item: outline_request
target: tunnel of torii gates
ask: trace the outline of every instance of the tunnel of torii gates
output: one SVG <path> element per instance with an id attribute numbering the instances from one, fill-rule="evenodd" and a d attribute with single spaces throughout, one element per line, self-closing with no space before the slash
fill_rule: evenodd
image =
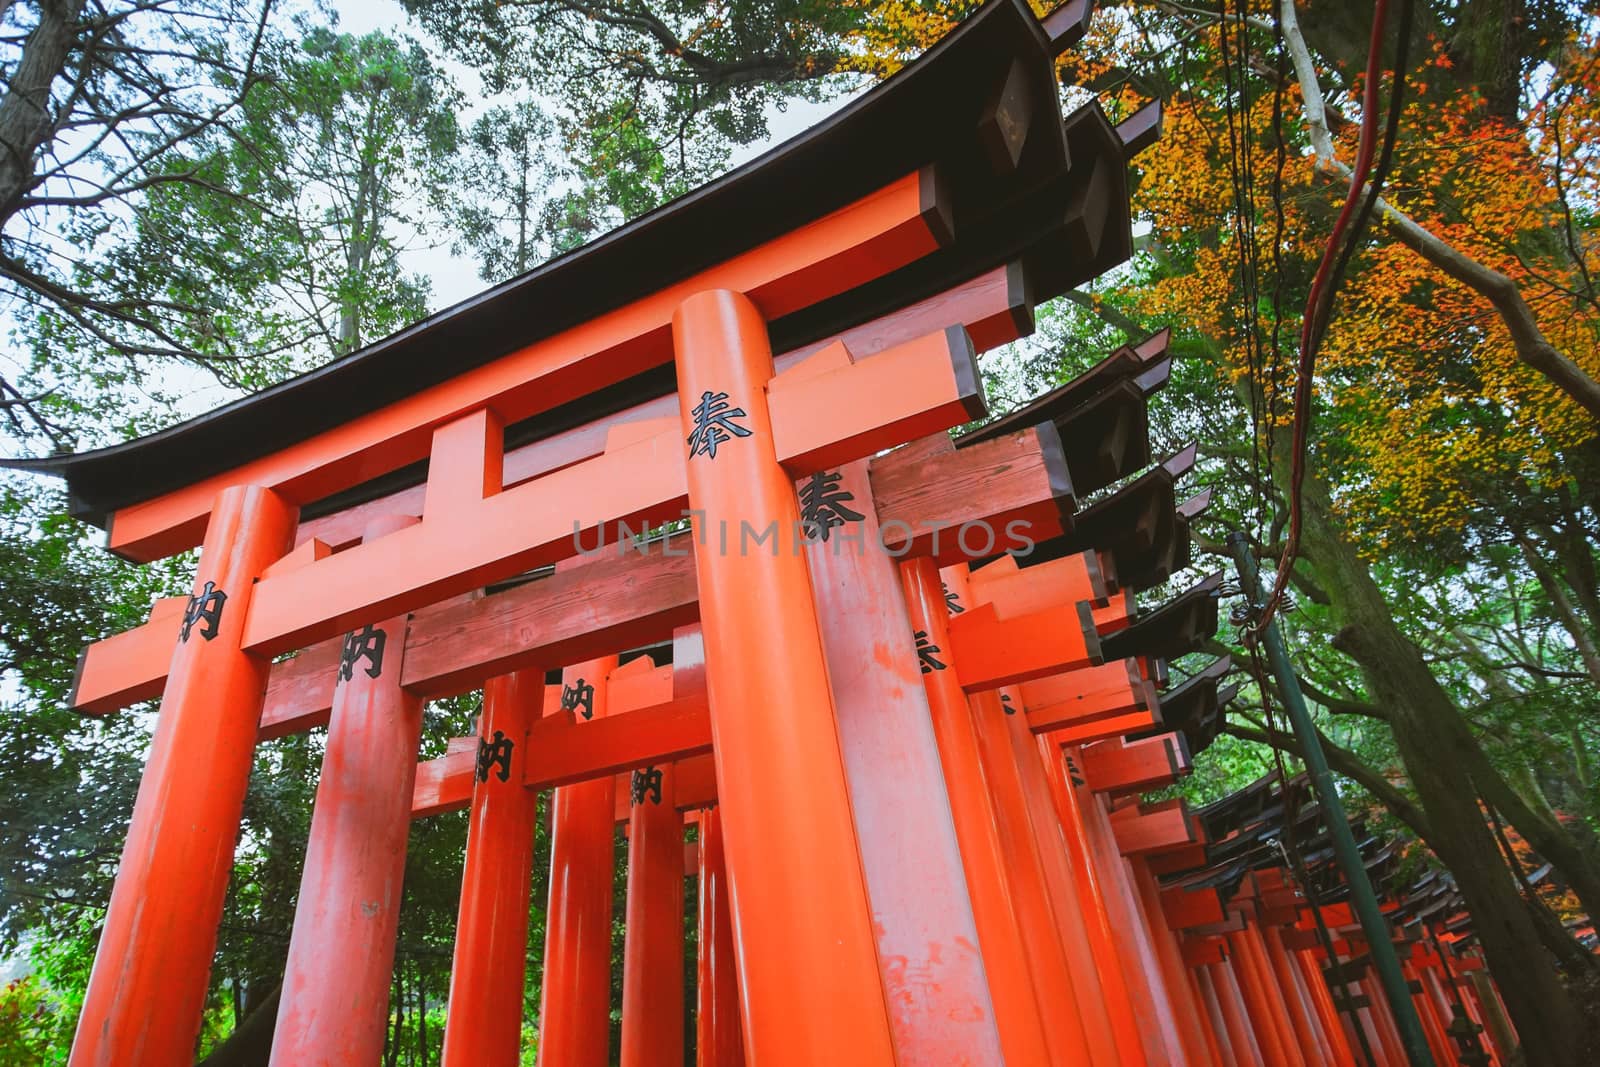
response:
<path id="1" fill-rule="evenodd" d="M 409 821 L 449 810 L 471 810 L 442 1057 L 452 1067 L 519 1062 L 536 794 L 553 788 L 551 878 L 537 1052 L 546 1067 L 608 1064 L 614 841 L 620 822 L 628 840 L 620 1063 L 683 1063 L 685 877 L 698 881 L 697 1055 L 699 1064 L 1322 1064 L 1401 1063 L 1348 915 L 1329 914 L 1335 941 L 1308 937 L 1305 900 L 1270 854 L 1246 875 L 1210 869 L 1202 821 L 1180 802 L 1142 803 L 1138 794 L 1175 781 L 1221 726 L 1223 661 L 1174 684 L 1165 664 L 1216 631 L 1219 575 L 1146 612 L 1134 597 L 1190 565 L 1189 524 L 1207 501 L 1175 492 L 1195 453 L 1151 456 L 1144 404 L 1168 377 L 1165 333 L 1114 352 L 1080 377 L 963 437 L 947 432 L 984 414 L 977 355 L 1031 331 L 1033 305 L 1098 276 L 1131 255 L 1126 160 L 1159 135 L 1153 107 L 1113 126 L 1093 102 L 1062 118 L 1053 60 L 1084 33 L 1089 5 L 1068 3 L 1039 21 L 1020 0 L 991 0 L 915 63 L 802 136 L 595 242 L 327 366 L 157 434 L 90 453 L 14 463 L 66 478 L 74 514 L 105 527 L 110 551 L 146 562 L 201 546 L 192 596 L 158 601 L 145 625 L 87 646 L 78 670 L 73 706 L 101 715 L 159 696 L 157 723 L 70 1058 L 75 1067 L 191 1063 L 256 741 L 323 726 L 328 732 L 270 1058 L 273 1064 L 377 1064 L 383 1047 Z M 418 763 L 423 701 L 483 688 L 479 732 Z M 1504 1018 L 1479 966 L 1466 996 L 1506 1054 Z M 1447 929 L 1408 963 L 1433 995 L 1446 968 Z"/>

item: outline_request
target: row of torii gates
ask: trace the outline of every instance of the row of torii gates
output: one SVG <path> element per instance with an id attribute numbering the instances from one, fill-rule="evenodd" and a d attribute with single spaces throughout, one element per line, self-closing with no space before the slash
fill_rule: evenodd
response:
<path id="1" fill-rule="evenodd" d="M 326 746 L 272 1050 L 273 1064 L 374 1064 L 382 1051 L 410 820 L 471 808 L 443 1056 L 448 1065 L 518 1062 L 536 792 L 553 788 L 553 853 L 538 1055 L 546 1067 L 607 1064 L 614 832 L 625 822 L 629 849 L 620 1063 L 682 1062 L 685 873 L 699 877 L 697 1052 L 700 1064 L 1349 1064 L 1362 1032 L 1376 1063 L 1397 1063 L 1376 1001 L 1335 1009 L 1322 966 L 1352 965 L 1356 938 L 1318 946 L 1305 938 L 1304 902 L 1282 878 L 1211 879 L 1201 821 L 1179 802 L 1140 803 L 1138 793 L 1173 782 L 1221 727 L 1225 660 L 1172 684 L 1166 665 L 1215 631 L 1219 575 L 1143 614 L 1133 596 L 1190 565 L 1188 526 L 1207 498 L 1178 499 L 1192 447 L 1152 464 L 1144 402 L 1168 377 L 1165 333 L 1124 349 L 1022 409 L 953 440 L 946 431 L 984 413 L 977 355 L 1031 331 L 1033 305 L 1096 277 L 1131 255 L 1126 160 L 1158 135 L 1153 107 L 1114 127 L 1093 103 L 1062 118 L 1053 59 L 1084 32 L 1089 4 L 1069 3 L 1040 21 L 1018 0 L 992 0 L 916 63 L 801 138 L 577 251 L 347 358 L 159 434 L 96 452 L 18 464 L 66 477 L 76 514 L 106 526 L 110 550 L 146 562 L 202 545 L 193 595 L 157 603 L 147 624 L 86 648 L 72 702 L 99 715 L 159 696 L 161 709 L 71 1056 L 75 1067 L 191 1063 L 255 743 L 325 724 Z M 479 733 L 418 764 L 423 701 L 483 688 Z M 634 539 L 689 514 L 690 530 Z"/>

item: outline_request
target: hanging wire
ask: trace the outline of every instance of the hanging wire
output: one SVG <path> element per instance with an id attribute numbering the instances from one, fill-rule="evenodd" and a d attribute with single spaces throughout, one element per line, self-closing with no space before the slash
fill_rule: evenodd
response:
<path id="1" fill-rule="evenodd" d="M 1390 97 L 1380 151 L 1378 144 L 1379 87 L 1382 74 L 1382 46 L 1389 13 L 1389 0 L 1377 0 L 1369 43 L 1358 154 L 1346 200 L 1337 219 L 1308 296 L 1300 338 L 1300 349 L 1293 405 L 1294 413 L 1289 494 L 1290 530 L 1271 593 L 1255 624 L 1263 628 L 1279 607 L 1299 549 L 1303 512 L 1303 494 L 1316 354 L 1328 325 L 1337 290 L 1381 193 L 1392 159 L 1403 109 L 1406 68 L 1414 11 L 1412 0 L 1400 0 L 1401 13 Z"/>
<path id="2" fill-rule="evenodd" d="M 1238 111 L 1235 107 L 1235 48 L 1231 42 L 1227 2 L 1222 0 L 1218 39 L 1224 79 L 1223 104 L 1228 146 L 1228 163 L 1232 202 L 1232 225 L 1240 291 L 1240 305 L 1234 309 L 1240 316 L 1248 383 L 1247 395 L 1251 424 L 1251 464 L 1256 510 L 1255 525 L 1258 536 L 1264 520 L 1261 489 L 1264 483 L 1261 445 L 1264 416 L 1258 383 L 1261 375 L 1252 294 L 1256 289 L 1254 271 L 1259 264 L 1253 254 L 1253 185 L 1249 162 L 1248 43 L 1242 5 L 1237 23 L 1240 36 L 1238 44 Z"/>

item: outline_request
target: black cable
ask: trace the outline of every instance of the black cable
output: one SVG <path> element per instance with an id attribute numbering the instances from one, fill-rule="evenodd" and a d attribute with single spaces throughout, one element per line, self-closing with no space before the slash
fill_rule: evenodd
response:
<path id="1" fill-rule="evenodd" d="M 1323 302 L 1314 342 L 1318 348 L 1330 321 L 1334 299 L 1348 265 L 1366 230 L 1391 166 L 1403 110 L 1406 69 L 1414 20 L 1414 0 L 1401 0 L 1393 75 L 1380 153 L 1364 198 L 1335 266 Z"/>

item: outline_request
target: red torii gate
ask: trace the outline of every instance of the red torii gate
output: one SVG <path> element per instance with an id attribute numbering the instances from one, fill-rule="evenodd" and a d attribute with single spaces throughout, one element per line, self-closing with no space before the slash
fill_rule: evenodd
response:
<path id="1" fill-rule="evenodd" d="M 1224 1063 L 1156 882 L 1164 862 L 1203 847 L 1188 812 L 1104 799 L 1168 782 L 1187 769 L 1190 739 L 1215 736 L 1221 664 L 1166 692 L 1166 665 L 1215 626 L 1215 580 L 1144 616 L 1132 596 L 1187 565 L 1187 525 L 1206 503 L 1173 494 L 1195 455 L 1184 449 L 1081 511 L 1076 502 L 1149 464 L 1143 402 L 1165 379 L 1164 334 L 1127 349 L 1025 409 L 954 442 L 944 432 L 983 411 L 975 355 L 1029 330 L 1031 306 L 1101 273 L 1130 254 L 1124 160 L 1156 136 L 1153 108 L 1113 128 L 1095 106 L 1061 118 L 1052 59 L 1084 30 L 1089 5 L 1069 3 L 1039 23 L 1021 2 L 993 0 L 918 62 L 808 135 L 596 243 L 328 367 L 158 435 L 99 452 L 22 464 L 66 477 L 76 513 L 105 524 L 112 551 L 148 561 L 203 543 L 193 596 L 157 603 L 148 624 L 87 648 L 73 705 L 100 714 L 160 695 L 161 712 L 73 1052 L 73 1064 L 181 1064 L 191 1059 L 254 742 L 326 724 L 327 746 L 273 1050 L 275 1064 L 372 1062 L 381 1049 L 408 820 L 471 806 L 444 1057 L 451 1064 L 517 1060 L 535 789 L 557 790 L 540 1059 L 559 1066 L 606 1062 L 613 827 L 630 827 L 621 1062 L 650 1064 L 681 1049 L 683 814 L 699 823 L 701 955 L 697 1039 L 702 1063 Z M 421 701 L 483 687 L 479 734 L 418 765 Z M 619 544 L 688 511 L 694 530 L 625 554 Z"/>
<path id="2" fill-rule="evenodd" d="M 961 1045 L 979 1063 L 999 1048 L 979 958 L 971 911 L 950 819 L 912 818 L 895 790 L 939 788 L 939 755 L 924 717 L 921 749 L 851 707 L 853 690 L 834 685 L 849 658 L 906 638 L 907 619 L 850 610 L 864 586 L 880 609 L 899 595 L 889 555 L 864 556 L 876 573 L 837 572 L 818 551 L 744 553 L 746 530 L 792 532 L 804 518 L 795 479 L 852 500 L 886 527 L 865 458 L 982 413 L 975 351 L 1017 335 L 1032 303 L 1097 274 L 1129 251 L 1122 159 L 1155 133 L 1147 114 L 1120 137 L 1093 107 L 1061 122 L 1050 59 L 1082 30 L 1087 5 L 1070 5 L 1040 26 L 1022 4 L 995 2 L 922 60 L 814 133 L 578 253 L 319 371 L 137 443 L 29 465 L 66 476 L 76 511 L 107 525 L 110 549 L 146 561 L 202 543 L 194 596 L 157 606 L 148 625 L 87 649 L 73 702 L 100 713 L 160 691 L 163 705 L 72 1054 L 73 1064 L 179 1064 L 192 1052 L 254 741 L 327 718 L 328 742 L 274 1046 L 274 1062 L 366 1062 L 380 1046 L 422 698 L 488 684 L 472 777 L 472 819 L 446 1058 L 462 1062 L 501 1046 L 519 970 L 485 933 L 526 909 L 526 850 L 483 847 L 527 835 L 530 775 L 548 752 L 532 705 L 546 669 L 566 662 L 557 730 L 587 744 L 594 729 L 626 722 L 610 741 L 638 745 L 646 721 L 604 713 L 619 650 L 699 617 L 703 667 L 673 667 L 674 694 L 647 723 L 659 734 L 709 720 L 720 836 L 737 936 L 744 1046 L 762 1062 L 814 1062 L 840 1045 L 870 1063 Z M 476 590 L 578 554 L 583 539 L 679 517 L 695 515 L 691 576 L 695 605 L 606 628 L 587 616 L 607 598 L 604 561 L 574 567 L 570 616 L 513 621 Z M 570 852 L 614 816 L 608 775 L 646 752 L 612 766 L 575 768 L 557 803 L 557 864 L 573 864 L 571 930 L 558 914 L 551 938 L 575 968 L 547 987 L 546 1050 L 559 1057 L 564 1000 L 581 1009 L 594 857 Z M 1092 661 L 1091 616 L 1065 606 L 965 630 L 993 685 Z M 1029 499 L 1025 533 L 1056 537 L 1070 523 L 1070 489 L 1059 443 L 1033 435 L 1048 490 Z M 916 862 L 944 864 L 946 890 L 918 895 L 876 847 L 916 829 Z M 457 630 L 421 629 L 424 610 L 474 617 L 499 634 L 499 654 L 463 656 Z M 962 288 L 998 272 L 1009 300 L 989 315 L 966 315 Z M 663 855 L 656 821 L 634 811 L 641 886 Z M 318 691 L 306 713 L 261 715 L 285 680 Z M 673 811 L 678 774 L 661 771 L 631 793 Z M 875 794 L 864 770 L 886 755 L 910 761 L 900 781 Z M 551 434 L 549 421 L 577 405 L 599 434 Z M 381 481 L 422 461 L 417 490 L 382 499 Z M 624 1061 L 634 1061 L 661 1034 L 624 1024 Z M 877 967 L 902 941 L 910 950 L 906 985 Z M 896 652 L 901 685 L 918 675 L 917 645 Z M 904 522 L 904 548 L 971 553 L 921 544 L 928 531 Z M 917 983 L 939 990 L 938 1003 L 906 1003 Z M 646 927 L 653 911 L 641 891 L 629 917 Z M 819 606 L 856 630 L 819 626 Z M 1022 668 L 1001 653 L 1026 636 Z M 629 958 L 650 969 L 650 936 Z M 901 703 L 901 726 L 917 726 L 917 706 Z M 1048 639 L 1028 626 L 1070 620 Z M 1004 550 L 1011 530 L 975 552 Z M 795 357 L 774 366 L 774 341 Z"/>

